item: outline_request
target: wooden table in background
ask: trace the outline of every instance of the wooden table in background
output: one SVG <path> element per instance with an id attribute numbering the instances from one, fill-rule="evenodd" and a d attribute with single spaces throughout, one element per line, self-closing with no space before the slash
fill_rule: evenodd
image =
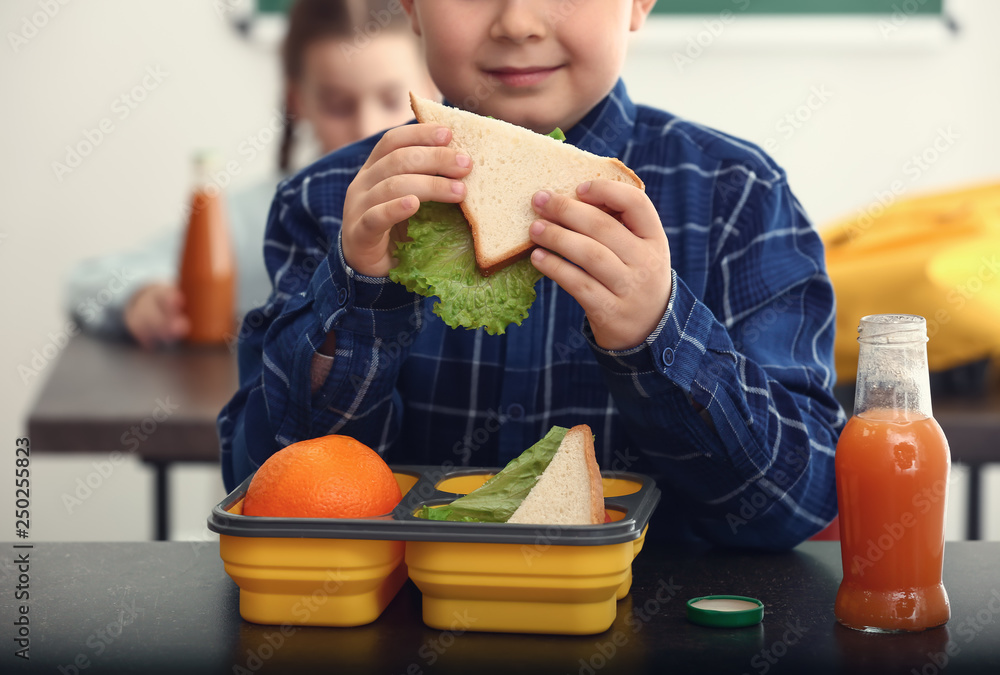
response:
<path id="1" fill-rule="evenodd" d="M 953 462 L 965 464 L 969 469 L 967 501 L 966 539 L 975 540 L 982 538 L 982 469 L 989 463 L 1000 463 L 1000 378 L 993 376 L 986 396 L 939 396 L 933 400 L 933 412 L 948 440 Z"/>
<path id="2" fill-rule="evenodd" d="M 168 468 L 174 462 L 218 462 L 219 448 L 215 422 L 217 415 L 236 390 L 238 383 L 236 357 L 224 346 L 207 348 L 183 347 L 154 352 L 145 351 L 132 344 L 103 341 L 79 334 L 70 341 L 54 364 L 50 364 L 47 380 L 28 417 L 28 433 L 35 452 L 134 454 L 155 469 L 155 528 L 157 540 L 168 539 Z"/>

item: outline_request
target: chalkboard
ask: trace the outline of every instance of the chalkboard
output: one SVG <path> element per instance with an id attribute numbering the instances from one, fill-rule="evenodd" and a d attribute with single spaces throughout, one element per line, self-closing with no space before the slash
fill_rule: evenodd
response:
<path id="1" fill-rule="evenodd" d="M 700 14 L 707 15 L 718 14 L 727 10 L 735 14 L 877 14 L 890 15 L 896 13 L 907 15 L 941 15 L 943 10 L 943 0 L 659 0 L 653 10 L 653 14 Z"/>
<path id="2" fill-rule="evenodd" d="M 271 13 L 284 13 L 292 4 L 293 0 L 256 0 L 257 11 L 264 14 Z"/>
<path id="3" fill-rule="evenodd" d="M 900 13 L 906 15 L 941 15 L 944 0 L 659 0 L 653 10 L 653 14 L 718 14 L 727 10 L 737 14 L 886 14 Z M 283 13 L 292 4 L 292 0 L 257 0 L 257 8 L 260 13 Z"/>

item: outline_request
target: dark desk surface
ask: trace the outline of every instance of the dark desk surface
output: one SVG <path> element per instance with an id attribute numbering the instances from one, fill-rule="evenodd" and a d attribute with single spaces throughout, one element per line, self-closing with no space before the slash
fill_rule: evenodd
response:
<path id="1" fill-rule="evenodd" d="M 29 413 L 28 430 L 33 449 L 42 451 L 103 453 L 111 451 L 134 452 L 145 460 L 180 461 L 218 461 L 218 448 L 215 419 L 237 388 L 236 357 L 224 346 L 209 348 L 183 347 L 157 352 L 147 352 L 132 344 L 107 342 L 78 334 L 74 337 L 52 365 L 42 392 Z M 133 427 L 138 427 L 138 434 L 124 437 Z"/>
<path id="2" fill-rule="evenodd" d="M 454 634 L 426 628 L 420 621 L 420 594 L 409 582 L 377 621 L 367 626 L 344 629 L 261 626 L 242 621 L 238 613 L 238 588 L 225 574 L 216 543 L 42 543 L 30 550 L 30 670 L 13 655 L 15 572 L 11 545 L 6 543 L 0 571 L 5 589 L 0 595 L 0 672 L 73 673 L 381 673 L 609 673 L 808 674 L 842 673 L 959 674 L 1000 672 L 1000 543 L 962 542 L 948 544 L 944 578 L 952 602 L 952 619 L 947 626 L 914 635 L 869 635 L 842 628 L 833 621 L 833 601 L 841 576 L 839 545 L 833 542 L 808 542 L 792 553 L 766 554 L 647 547 L 635 561 L 632 593 L 618 604 L 618 619 L 609 631 L 595 636 L 549 636 L 479 633 Z M 685 599 L 709 593 L 736 593 L 758 597 L 767 605 L 762 625 L 743 629 L 709 629 L 688 623 L 683 616 Z M 664 590 L 667 583 L 679 589 L 672 598 Z M 77 659 L 88 666 L 75 671 L 69 668 Z"/>

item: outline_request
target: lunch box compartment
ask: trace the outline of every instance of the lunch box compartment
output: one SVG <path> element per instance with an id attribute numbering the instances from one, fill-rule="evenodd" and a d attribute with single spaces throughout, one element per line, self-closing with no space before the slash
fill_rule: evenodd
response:
<path id="1" fill-rule="evenodd" d="M 404 543 L 399 541 L 306 539 L 273 539 L 224 536 L 220 538 L 220 554 L 225 562 L 226 571 L 240 588 L 240 614 L 247 621 L 264 624 L 293 624 L 327 626 L 356 626 L 372 622 L 379 616 L 406 581 L 407 573 L 404 562 Z"/>
<path id="2" fill-rule="evenodd" d="M 463 617 L 465 630 L 534 633 L 591 634 L 606 631 L 616 618 L 616 600 L 627 595 L 634 548 L 631 543 L 588 547 L 551 545 L 544 540 L 534 544 L 478 544 L 447 542 L 407 542 L 406 557 L 410 577 L 421 591 L 423 598 L 423 620 L 429 626 L 444 630 L 452 629 L 456 617 Z"/>
<path id="3" fill-rule="evenodd" d="M 408 578 L 404 558 L 405 545 L 402 541 L 387 539 L 333 539 L 312 537 L 280 538 L 264 536 L 233 536 L 220 532 L 220 552 L 226 572 L 240 588 L 240 615 L 252 623 L 330 626 L 355 626 L 367 624 L 377 619 Z M 256 519 L 242 514 L 243 500 L 250 478 L 222 503 L 225 513 L 242 522 L 303 519 Z M 421 477 L 417 472 L 394 471 L 394 476 L 404 496 Z M 393 515 L 387 514 L 370 520 L 388 522 Z M 238 493 L 238 501 L 230 499 Z"/>
<path id="4" fill-rule="evenodd" d="M 252 475 L 213 509 L 208 528 L 220 534 L 220 552 L 227 572 L 240 587 L 240 613 L 244 619 L 255 623 L 333 626 L 359 626 L 376 620 L 409 576 L 423 594 L 423 618 L 426 625 L 444 630 L 455 629 L 456 616 L 466 617 L 462 630 L 570 634 L 593 634 L 609 629 L 617 613 L 616 601 L 626 596 L 631 584 L 631 563 L 643 546 L 646 525 L 661 495 L 652 480 L 643 474 L 603 472 L 605 504 L 611 523 L 569 526 L 429 521 L 418 516 L 424 506 L 444 505 L 480 486 L 499 469 L 398 466 L 392 468 L 404 497 L 390 515 L 363 519 L 263 518 L 242 515 L 242 502 Z"/>
<path id="5" fill-rule="evenodd" d="M 456 495 L 465 495 L 481 487 L 487 480 L 495 475 L 495 472 L 482 472 L 478 471 L 473 473 L 461 472 L 447 476 L 436 484 L 435 488 L 440 491 Z"/>

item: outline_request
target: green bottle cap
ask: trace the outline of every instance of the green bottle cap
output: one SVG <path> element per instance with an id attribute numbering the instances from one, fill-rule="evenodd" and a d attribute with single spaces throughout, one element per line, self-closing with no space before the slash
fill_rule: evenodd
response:
<path id="1" fill-rule="evenodd" d="M 703 626 L 723 628 L 734 628 L 752 626 L 758 624 L 763 620 L 764 606 L 760 600 L 748 597 L 732 595 L 709 595 L 690 599 L 687 603 L 687 619 L 692 622 Z"/>

